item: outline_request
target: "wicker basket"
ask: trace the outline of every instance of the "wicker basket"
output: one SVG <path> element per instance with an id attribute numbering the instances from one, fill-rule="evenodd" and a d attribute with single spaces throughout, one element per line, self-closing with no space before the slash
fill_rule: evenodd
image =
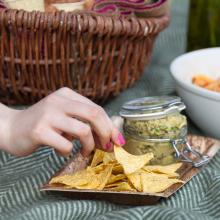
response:
<path id="1" fill-rule="evenodd" d="M 97 102 L 104 101 L 111 96 L 115 96 L 125 89 L 132 85 L 141 76 L 144 67 L 149 61 L 154 41 L 159 32 L 167 26 L 169 21 L 169 12 L 162 17 L 156 18 L 139 19 L 135 18 L 121 18 L 91 14 L 79 13 L 71 13 L 59 12 L 55 14 L 36 12 L 30 12 L 11 10 L 0 10 L 0 83 L 1 101 L 7 104 L 30 104 L 37 101 L 53 91 L 61 87 L 69 87 L 83 95 L 88 97 Z"/>

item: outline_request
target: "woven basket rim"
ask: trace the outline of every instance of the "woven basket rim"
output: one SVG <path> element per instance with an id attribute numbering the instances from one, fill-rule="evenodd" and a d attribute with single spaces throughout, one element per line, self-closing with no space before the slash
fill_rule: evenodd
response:
<path id="1" fill-rule="evenodd" d="M 156 34 L 163 30 L 169 23 L 170 19 L 170 13 L 168 10 L 163 16 L 157 17 L 149 17 L 145 18 L 133 17 L 120 17 L 113 15 L 108 14 L 106 15 L 102 14 L 98 14 L 94 12 L 84 11 L 78 11 L 70 12 L 60 11 L 53 13 L 49 12 L 45 12 L 35 11 L 30 12 L 22 10 L 10 9 L 0 9 L 0 22 L 6 26 L 9 24 L 17 28 L 25 26 L 26 28 L 36 30 L 38 29 L 49 30 L 47 29 L 54 30 L 65 27 L 67 29 L 65 30 L 76 29 L 81 32 L 87 32 L 100 35 L 121 36 L 125 35 L 128 36 L 145 36 L 149 34 Z"/>

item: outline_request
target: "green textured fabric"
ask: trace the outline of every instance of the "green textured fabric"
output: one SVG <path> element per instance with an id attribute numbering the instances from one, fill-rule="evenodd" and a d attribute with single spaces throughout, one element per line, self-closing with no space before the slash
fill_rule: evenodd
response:
<path id="1" fill-rule="evenodd" d="M 147 219 L 151 220 L 192 219 L 220 219 L 220 203 L 219 199 L 220 193 L 220 154 L 219 152 L 209 165 L 198 175 L 183 188 L 170 198 L 161 200 L 158 205 L 152 206 L 135 207 L 118 205 L 102 201 L 83 201 L 73 200 L 57 195 L 51 195 L 47 193 L 39 191 L 39 187 L 43 185 L 66 161 L 67 159 L 57 156 L 54 151 L 48 148 L 44 148 L 25 158 L 15 158 L 4 152 L 0 152 L 0 220 L 15 219 L 24 219 L 49 220 L 60 219 L 64 220 L 75 219 Z M 152 95 L 170 94 L 175 92 L 173 81 L 169 73 L 169 64 L 172 59 L 178 55 L 184 52 L 187 20 L 187 13 L 188 1 L 184 0 L 175 0 L 172 7 L 173 13 L 173 18 L 170 27 L 160 35 L 153 54 L 152 63 L 138 83 L 132 88 L 126 91 L 116 98 L 108 102 L 105 107 L 110 115 L 116 114 L 124 101 L 137 97 Z M 192 131 L 196 131 L 191 124 Z"/>

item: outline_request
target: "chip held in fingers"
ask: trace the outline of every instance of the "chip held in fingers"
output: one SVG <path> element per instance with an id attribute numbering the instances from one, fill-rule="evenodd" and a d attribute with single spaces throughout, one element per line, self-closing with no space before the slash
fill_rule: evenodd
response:
<path id="1" fill-rule="evenodd" d="M 174 184 L 179 183 L 184 183 L 179 178 L 177 171 L 181 166 L 183 164 L 179 163 L 163 166 L 149 165 L 150 160 L 154 157 L 152 153 L 136 156 L 137 155 L 132 155 L 123 149 L 122 147 L 114 146 L 114 153 L 105 152 L 101 150 L 96 149 L 91 162 L 89 166 L 88 166 L 83 170 L 78 171 L 72 174 L 57 176 L 51 179 L 50 184 L 55 185 L 62 186 L 69 189 L 85 190 L 96 190 L 111 191 L 122 192 L 126 191 L 131 192 L 140 192 L 152 194 L 153 193 L 159 193 L 164 191 L 168 188 Z"/>

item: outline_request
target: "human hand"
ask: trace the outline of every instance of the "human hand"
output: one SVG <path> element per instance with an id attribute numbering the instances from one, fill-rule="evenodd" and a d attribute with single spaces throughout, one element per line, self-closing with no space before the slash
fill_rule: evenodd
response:
<path id="1" fill-rule="evenodd" d="M 43 145 L 47 145 L 52 147 L 62 155 L 68 155 L 72 149 L 72 139 L 78 139 L 82 143 L 82 155 L 89 155 L 95 146 L 111 152 L 113 144 L 124 145 L 125 141 L 121 134 L 113 125 L 108 116 L 102 108 L 91 101 L 68 88 L 62 88 L 51 94 L 34 105 L 24 110 L 9 110 L 7 114 L 7 123 L 2 123 L 6 126 L 1 126 L 0 131 L 2 133 L 7 133 L 3 139 L 2 143 L 3 149 L 17 156 L 25 156 L 33 152 L 39 147 Z"/>

